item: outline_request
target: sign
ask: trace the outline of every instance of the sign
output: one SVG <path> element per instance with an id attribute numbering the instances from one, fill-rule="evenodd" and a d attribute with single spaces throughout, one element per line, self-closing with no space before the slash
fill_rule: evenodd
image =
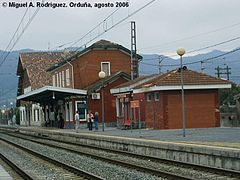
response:
<path id="1" fill-rule="evenodd" d="M 134 100 L 130 102 L 131 108 L 139 108 L 140 107 L 139 102 L 139 100 Z"/>

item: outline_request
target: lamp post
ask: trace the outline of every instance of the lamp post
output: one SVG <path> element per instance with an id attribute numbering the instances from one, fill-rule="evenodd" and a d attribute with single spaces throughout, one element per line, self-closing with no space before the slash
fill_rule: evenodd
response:
<path id="1" fill-rule="evenodd" d="M 185 99 L 184 95 L 183 76 L 183 68 L 182 61 L 182 57 L 185 53 L 185 49 L 181 48 L 179 48 L 178 50 L 177 48 L 177 53 L 180 57 L 180 61 L 181 67 L 180 65 L 181 77 L 181 86 L 182 102 L 182 123 L 183 133 L 183 137 L 187 136 L 186 135 L 185 131 L 186 125 L 185 110 Z"/>
<path id="2" fill-rule="evenodd" d="M 10 110 L 10 115 L 12 126 L 13 124 L 13 120 L 12 122 L 13 114 L 13 102 L 10 102 L 11 109 Z"/>
<path id="3" fill-rule="evenodd" d="M 102 131 L 104 131 L 104 125 L 105 127 L 104 120 L 104 86 L 103 88 L 104 84 L 104 80 L 103 79 L 104 79 L 106 75 L 104 71 L 100 71 L 99 74 L 98 73 L 100 79 L 102 79 L 102 81 L 101 94 L 102 108 Z"/>

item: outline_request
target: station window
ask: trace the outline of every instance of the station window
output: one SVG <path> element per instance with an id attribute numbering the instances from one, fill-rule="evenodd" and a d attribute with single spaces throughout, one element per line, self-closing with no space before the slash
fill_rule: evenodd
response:
<path id="1" fill-rule="evenodd" d="M 154 97 L 155 101 L 159 101 L 160 99 L 160 93 L 159 92 L 155 92 L 154 95 Z"/>
<path id="2" fill-rule="evenodd" d="M 56 86 L 55 75 L 54 76 L 53 74 L 52 79 L 53 86 Z"/>
<path id="3" fill-rule="evenodd" d="M 106 75 L 106 76 L 110 76 L 111 72 L 110 74 L 111 70 L 110 72 L 110 62 L 101 62 L 101 71 L 104 71 Z"/>
<path id="4" fill-rule="evenodd" d="M 66 69 L 66 86 L 70 86 L 70 76 L 69 69 Z"/>
<path id="5" fill-rule="evenodd" d="M 59 72 L 59 87 L 62 87 L 62 74 L 63 73 Z"/>
<path id="6" fill-rule="evenodd" d="M 59 77 L 57 73 L 56 76 L 56 86 L 59 87 Z"/>
<path id="7" fill-rule="evenodd" d="M 153 94 L 151 93 L 147 93 L 147 102 L 151 102 L 153 99 Z"/>
<path id="8" fill-rule="evenodd" d="M 62 71 L 62 87 L 65 87 L 65 82 L 64 71 Z"/>
<path id="9" fill-rule="evenodd" d="M 79 112 L 79 115 L 80 121 L 86 121 L 87 112 L 86 111 L 87 108 L 86 101 L 76 101 L 75 107 L 76 105 L 75 110 Z"/>

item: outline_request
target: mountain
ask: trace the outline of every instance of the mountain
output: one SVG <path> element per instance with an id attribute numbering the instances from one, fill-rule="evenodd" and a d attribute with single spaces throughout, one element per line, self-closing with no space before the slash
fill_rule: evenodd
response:
<path id="1" fill-rule="evenodd" d="M 3 105 L 7 105 L 5 106 L 10 107 L 10 103 L 12 102 L 15 105 L 17 90 L 17 88 L 18 78 L 16 74 L 17 66 L 18 62 L 19 52 L 31 52 L 35 50 L 29 49 L 22 49 L 22 50 L 10 52 L 3 64 L 0 67 L 0 107 Z M 9 52 L 1 51 L 0 49 L 0 63 L 5 58 L 8 53 Z"/>
<path id="2" fill-rule="evenodd" d="M 214 69 L 218 67 L 223 68 L 225 68 L 226 69 L 219 72 L 224 73 L 228 72 L 226 71 L 228 65 L 229 69 L 229 72 L 232 74 L 229 74 L 229 79 L 234 82 L 238 84 L 240 83 L 240 72 L 239 70 L 240 66 L 239 60 L 240 54 L 240 52 L 237 48 L 236 51 L 222 56 L 220 56 L 224 54 L 227 52 L 216 50 L 212 51 L 208 53 L 195 55 L 196 56 L 183 56 L 183 65 L 187 63 L 187 68 L 195 70 L 201 72 L 201 71 L 205 73 L 213 76 L 217 76 L 218 75 L 214 74 L 218 72 Z M 148 74 L 159 73 L 159 61 L 163 60 L 160 64 L 161 70 L 161 72 L 166 72 L 169 70 L 175 69 L 179 67 L 180 65 L 180 60 L 178 59 L 174 59 L 167 57 L 163 57 L 163 59 L 159 58 L 159 55 L 153 54 L 142 54 L 143 58 L 143 59 L 140 64 L 140 74 Z M 227 79 L 227 75 L 225 74 L 221 74 L 221 77 Z M 218 57 L 219 58 L 210 59 L 214 57 Z M 201 61 L 205 62 L 203 63 L 199 62 Z M 194 62 L 198 62 L 199 63 L 194 63 Z"/>
<path id="3" fill-rule="evenodd" d="M 30 49 L 24 49 L 17 51 L 12 51 L 9 55 L 4 63 L 0 67 L 0 107 L 3 105 L 10 107 L 10 103 L 12 102 L 15 104 L 16 99 L 18 78 L 16 75 L 16 71 L 17 67 L 19 52 L 32 52 L 37 51 Z M 200 62 L 193 64 L 185 65 L 190 69 L 192 69 L 201 72 L 201 68 L 203 68 L 203 72 L 212 76 L 216 76 L 216 72 L 215 68 L 219 66 L 222 68 L 226 68 L 227 64 L 231 69 L 230 80 L 236 83 L 240 84 L 240 70 L 239 72 L 240 66 L 240 51 L 235 51 L 235 52 L 213 59 L 201 64 Z M 159 55 L 153 54 L 140 54 L 144 57 L 140 64 L 140 75 L 147 74 L 154 74 L 159 73 L 159 61 L 161 61 L 160 71 L 163 73 L 168 71 L 179 67 L 180 59 L 173 59 L 162 55 L 162 60 Z M 195 55 L 196 56 L 183 56 L 183 64 L 188 63 L 192 63 L 198 61 L 203 61 L 209 58 L 215 57 L 227 53 L 222 51 L 215 50 L 208 53 Z M 0 50 L 0 59 L 6 56 L 6 52 Z M 227 78 L 225 74 L 222 74 L 220 77 Z M 70 52 L 74 49 L 69 49 Z M 221 72 L 227 72 L 226 71 Z"/>

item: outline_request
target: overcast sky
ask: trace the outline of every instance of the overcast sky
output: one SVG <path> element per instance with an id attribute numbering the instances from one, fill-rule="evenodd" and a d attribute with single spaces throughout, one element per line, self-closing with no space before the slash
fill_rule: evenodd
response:
<path id="1" fill-rule="evenodd" d="M 178 47 L 183 47 L 188 51 L 200 48 L 231 39 L 240 36 L 240 0 L 156 0 L 156 1 L 108 32 L 93 41 L 92 43 L 100 39 L 106 39 L 124 46 L 130 49 L 130 21 L 135 21 L 137 26 L 137 45 L 138 53 L 153 53 L 169 55 L 174 53 Z M 60 45 L 79 39 L 117 8 L 68 8 L 41 8 L 35 18 L 17 44 L 14 49 L 23 49 L 27 48 L 43 50 L 47 50 L 50 43 L 50 49 L 54 48 Z M 0 11 L 1 24 L 0 35 L 0 49 L 4 50 L 16 29 L 23 15 L 27 8 L 18 8 L 2 7 L 2 2 L 10 2 L 7 0 L 1 0 Z M 151 0 L 118 0 L 118 2 L 129 2 L 129 8 L 120 8 L 112 17 L 107 20 L 107 27 L 110 27 Z M 199 52 L 197 53 L 201 53 L 215 49 L 223 50 L 227 51 L 239 47 L 239 40 Z M 82 42 L 85 43 L 102 31 L 104 25 L 102 25 Z M 20 29 L 25 25 L 36 9 L 30 7 L 23 24 Z M 117 2 L 114 0 L 85 0 L 93 5 L 94 2 Z M 50 2 L 64 2 L 69 6 L 69 0 L 55 0 Z M 28 0 L 18 0 L 17 2 L 31 2 Z M 72 0 L 72 2 L 79 2 L 76 0 Z M 33 0 L 34 4 L 37 1 Z"/>

